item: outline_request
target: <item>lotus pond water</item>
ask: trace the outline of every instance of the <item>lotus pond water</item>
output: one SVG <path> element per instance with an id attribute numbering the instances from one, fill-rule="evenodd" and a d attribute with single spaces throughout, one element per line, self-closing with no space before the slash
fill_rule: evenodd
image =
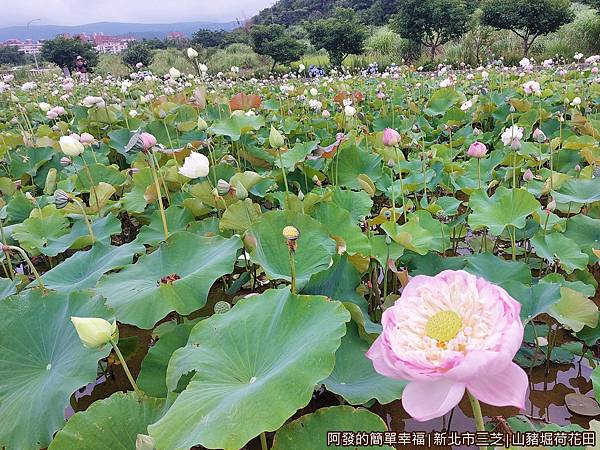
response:
<path id="1" fill-rule="evenodd" d="M 0 81 L 0 293 L 0 449 L 132 448 L 164 450 L 198 448 L 318 449 L 332 447 L 419 448 L 421 437 L 435 448 L 504 447 L 504 443 L 453 441 L 454 436 L 530 436 L 538 448 L 593 448 L 600 398 L 598 295 L 600 247 L 600 80 L 594 63 L 538 70 L 496 66 L 467 71 L 425 73 L 399 66 L 366 75 L 335 74 L 312 79 L 297 73 L 265 80 L 185 74 L 175 69 L 163 77 L 138 72 L 125 79 L 96 77 L 85 83 L 55 76 L 18 82 L 9 74 Z"/>

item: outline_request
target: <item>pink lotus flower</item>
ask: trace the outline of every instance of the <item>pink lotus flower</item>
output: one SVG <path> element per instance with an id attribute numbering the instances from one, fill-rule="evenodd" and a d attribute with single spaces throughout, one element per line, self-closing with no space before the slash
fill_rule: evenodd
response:
<path id="1" fill-rule="evenodd" d="M 393 146 L 397 145 L 400 141 L 400 134 L 395 130 L 391 128 L 385 128 L 383 132 L 383 142 L 385 146 Z"/>
<path id="2" fill-rule="evenodd" d="M 80 139 L 79 139 L 81 143 L 86 144 L 90 144 L 94 142 L 94 136 L 89 133 L 85 132 L 81 134 Z"/>
<path id="3" fill-rule="evenodd" d="M 148 150 L 153 147 L 157 144 L 157 140 L 152 134 L 145 132 L 140 134 L 140 138 L 142 141 L 144 150 Z"/>
<path id="4" fill-rule="evenodd" d="M 523 176 L 523 180 L 527 182 L 533 180 L 534 176 L 531 170 L 529 169 L 528 169 L 524 172 Z"/>
<path id="5" fill-rule="evenodd" d="M 487 148 L 486 145 L 478 141 L 474 141 L 470 146 L 467 153 L 469 157 L 480 158 L 486 157 L 485 156 L 487 152 Z"/>
<path id="6" fill-rule="evenodd" d="M 418 421 L 425 421 L 444 415 L 458 404 L 467 390 L 480 401 L 495 406 L 515 406 L 523 409 L 528 383 L 527 374 L 512 361 L 522 342 L 524 330 L 520 317 L 520 304 L 503 289 L 483 279 L 462 271 L 446 270 L 435 276 L 416 276 L 406 286 L 400 299 L 382 314 L 383 331 L 366 353 L 378 373 L 391 378 L 410 381 L 403 392 L 402 401 L 405 410 Z"/>

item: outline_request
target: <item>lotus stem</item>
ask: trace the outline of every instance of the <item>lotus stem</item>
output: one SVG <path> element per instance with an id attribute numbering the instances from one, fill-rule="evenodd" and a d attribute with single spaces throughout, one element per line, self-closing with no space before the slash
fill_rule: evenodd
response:
<path id="1" fill-rule="evenodd" d="M 267 442 L 266 440 L 266 436 L 264 432 L 263 432 L 260 434 L 261 450 L 268 450 Z"/>
<path id="2" fill-rule="evenodd" d="M 91 192 L 94 197 L 98 210 L 98 214 L 100 217 L 100 205 L 95 187 L 95 184 L 91 175 L 91 173 L 82 153 L 81 158 L 82 160 L 84 165 L 85 171 L 89 179 L 90 183 L 90 188 Z"/>
<path id="3" fill-rule="evenodd" d="M 395 199 L 394 178 L 394 174 L 393 167 L 390 167 L 391 188 L 392 200 L 392 215 L 394 223 L 396 223 L 396 204 Z"/>
<path id="4" fill-rule="evenodd" d="M 8 273 L 9 278 L 14 279 L 14 271 L 11 260 L 10 255 L 7 253 L 5 254 L 9 270 Z M 2 243 L 5 247 L 7 244 L 3 223 L 1 219 L 0 220 L 0 234 L 2 242 Z"/>
<path id="5" fill-rule="evenodd" d="M 112 339 L 109 340 L 126 374 L 128 379 L 137 395 L 142 398 L 143 392 L 139 388 L 136 383 L 121 352 L 118 347 L 117 343 Z"/>
<path id="6" fill-rule="evenodd" d="M 481 189 L 481 159 L 479 158 L 477 158 L 477 163 L 478 181 L 478 189 Z"/>
<path id="7" fill-rule="evenodd" d="M 82 213 L 88 230 L 88 232 L 92 240 L 92 244 L 96 242 L 91 222 L 88 217 L 84 206 L 81 202 L 74 198 L 70 198 L 78 207 Z"/>
<path id="8" fill-rule="evenodd" d="M 155 165 L 153 156 L 148 154 L 148 159 L 154 181 L 156 192 L 157 190 L 157 198 L 159 206 L 164 233 L 165 237 L 165 241 L 168 240 L 169 236 L 168 228 L 166 218 L 165 212 L 163 204 L 162 197 L 159 180 L 158 181 L 158 176 Z"/>
<path id="9" fill-rule="evenodd" d="M 469 399 L 473 414 L 476 424 L 476 430 L 479 432 L 485 432 L 483 417 L 479 400 L 476 398 L 467 390 L 467 395 Z M 481 450 L 485 450 L 487 447 L 481 447 Z"/>
<path id="10" fill-rule="evenodd" d="M 290 267 L 291 277 L 291 292 L 296 295 L 296 269 L 295 264 L 294 251 L 291 246 L 288 246 L 289 254 Z"/>
<path id="11" fill-rule="evenodd" d="M 23 258 L 27 263 L 35 277 L 38 283 L 42 289 L 45 289 L 45 286 L 41 279 L 41 277 L 39 273 L 35 267 L 25 251 L 21 248 L 17 246 L 5 245 L 3 247 L 6 253 L 6 250 L 13 250 L 18 252 Z"/>

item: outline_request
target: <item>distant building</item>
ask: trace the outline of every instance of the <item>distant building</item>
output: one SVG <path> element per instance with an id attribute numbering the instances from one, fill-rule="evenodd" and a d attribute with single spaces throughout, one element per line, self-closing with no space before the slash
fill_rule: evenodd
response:
<path id="1" fill-rule="evenodd" d="M 39 41 L 35 42 L 30 39 L 23 41 L 16 39 L 11 39 L 0 43 L 0 46 L 13 46 L 17 47 L 18 51 L 28 55 L 39 54 L 43 45 L 43 41 Z"/>
<path id="2" fill-rule="evenodd" d="M 116 54 L 126 50 L 131 42 L 136 41 L 136 38 L 129 36 L 111 36 L 100 33 L 94 33 L 93 37 L 83 33 L 72 37 L 68 33 L 60 35 L 66 38 L 76 38 L 89 43 L 100 53 L 109 53 Z M 35 42 L 29 39 L 24 41 L 16 39 L 10 39 L 0 43 L 0 46 L 15 46 L 21 52 L 29 55 L 40 54 L 44 41 L 42 40 Z"/>
<path id="3" fill-rule="evenodd" d="M 174 32 L 169 32 L 166 37 L 167 39 L 172 40 L 182 40 L 186 39 L 186 34 L 182 32 L 176 31 Z"/>

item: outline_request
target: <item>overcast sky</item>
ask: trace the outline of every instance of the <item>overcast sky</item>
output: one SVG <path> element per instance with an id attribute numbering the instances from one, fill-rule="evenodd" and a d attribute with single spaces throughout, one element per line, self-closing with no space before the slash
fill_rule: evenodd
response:
<path id="1" fill-rule="evenodd" d="M 150 23 L 163 23 L 195 21 L 229 21 L 238 18 L 242 19 L 251 17 L 261 9 L 273 4 L 276 0 L 0 0 L 0 26 L 25 25 L 29 20 L 41 18 L 36 24 L 55 25 L 77 25 L 102 21 Z"/>

